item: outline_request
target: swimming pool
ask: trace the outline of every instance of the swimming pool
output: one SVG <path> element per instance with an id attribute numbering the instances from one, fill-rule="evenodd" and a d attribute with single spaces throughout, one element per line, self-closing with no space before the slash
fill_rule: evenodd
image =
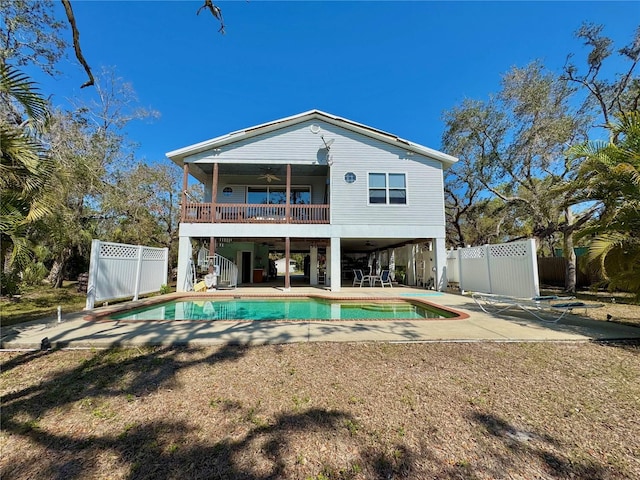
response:
<path id="1" fill-rule="evenodd" d="M 405 300 L 339 300 L 307 297 L 301 298 L 216 298 L 204 298 L 178 299 L 123 312 L 110 314 L 108 319 L 122 321 L 176 320 L 181 321 L 222 321 L 226 320 L 245 321 L 296 321 L 319 320 L 323 321 L 340 320 L 417 320 L 455 318 L 459 316 L 457 313 L 422 302 Z"/>

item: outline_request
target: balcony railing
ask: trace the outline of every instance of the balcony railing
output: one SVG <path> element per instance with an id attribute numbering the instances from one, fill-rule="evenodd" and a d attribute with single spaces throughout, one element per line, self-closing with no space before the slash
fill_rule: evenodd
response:
<path id="1" fill-rule="evenodd" d="M 289 213 L 287 217 L 286 205 L 276 204 L 216 204 L 215 208 L 211 203 L 186 203 L 181 221 L 185 223 L 273 223 L 296 224 L 329 224 L 329 205 L 307 205 L 293 204 L 289 206 Z"/>

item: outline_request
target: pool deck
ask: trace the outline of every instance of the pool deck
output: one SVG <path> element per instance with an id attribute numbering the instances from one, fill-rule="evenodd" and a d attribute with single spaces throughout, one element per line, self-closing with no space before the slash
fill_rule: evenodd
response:
<path id="1" fill-rule="evenodd" d="M 53 348 L 106 348 L 116 346 L 166 345 L 184 345 L 199 346 L 229 344 L 255 345 L 306 342 L 471 342 L 487 341 L 504 342 L 555 341 L 559 342 L 633 340 L 640 339 L 640 328 L 611 322 L 592 320 L 571 313 L 555 324 L 540 321 L 525 312 L 509 311 L 496 317 L 481 311 L 470 297 L 407 287 L 385 288 L 347 287 L 338 293 L 311 287 L 294 287 L 288 293 L 279 288 L 243 287 L 236 290 L 215 292 L 205 295 L 209 297 L 234 295 L 245 296 L 264 296 L 319 295 L 344 298 L 413 298 L 444 306 L 468 314 L 468 318 L 461 319 L 404 321 L 310 321 L 236 322 L 232 321 L 210 322 L 164 321 L 142 322 L 94 321 L 86 319 L 87 311 L 63 315 L 61 321 L 50 317 L 2 329 L 0 348 L 6 349 L 38 349 L 46 336 Z M 104 314 L 114 307 L 102 307 L 93 311 Z"/>

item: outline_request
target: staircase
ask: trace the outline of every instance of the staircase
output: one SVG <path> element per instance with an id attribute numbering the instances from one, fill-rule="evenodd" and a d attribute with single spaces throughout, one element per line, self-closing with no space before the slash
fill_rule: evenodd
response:
<path id="1" fill-rule="evenodd" d="M 217 283 L 216 288 L 237 288 L 238 269 L 235 263 L 224 257 L 216 253 L 213 257 L 207 257 L 209 266 L 214 266 L 214 271 L 217 271 Z"/>

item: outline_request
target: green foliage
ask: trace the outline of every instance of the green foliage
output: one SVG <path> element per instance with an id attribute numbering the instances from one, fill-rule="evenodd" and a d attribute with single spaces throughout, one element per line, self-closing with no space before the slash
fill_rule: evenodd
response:
<path id="1" fill-rule="evenodd" d="M 99 238 L 109 241 L 156 246 L 169 247 L 177 236 L 177 196 L 175 192 L 175 175 L 164 166 L 153 168 L 141 163 L 132 162 L 134 148 L 127 140 L 122 130 L 129 122 L 155 114 L 135 107 L 135 94 L 129 85 L 123 82 L 110 71 L 104 71 L 95 85 L 102 103 L 84 105 L 71 112 L 55 111 L 48 137 L 57 171 L 53 180 L 57 195 L 51 200 L 54 210 L 43 223 L 36 241 L 49 247 L 54 261 L 49 281 L 54 285 L 60 285 L 74 256 L 88 257 L 92 238 Z"/>
<path id="2" fill-rule="evenodd" d="M 76 292 L 75 284 L 66 284 L 62 289 L 54 289 L 45 284 L 37 287 L 29 287 L 24 284 L 19 284 L 19 277 L 15 273 L 14 282 L 16 292 L 21 294 L 20 301 L 0 300 L 0 308 L 2 312 L 2 325 L 7 326 L 53 315 L 57 312 L 57 307 L 62 306 L 63 313 L 80 311 L 84 308 L 86 300 L 86 294 Z M 2 281 L 3 295 L 5 294 L 4 288 L 11 283 L 5 283 L 4 273 L 0 279 Z"/>
<path id="3" fill-rule="evenodd" d="M 567 81 L 548 71 L 539 63 L 533 63 L 523 68 L 514 67 L 504 75 L 500 92 L 485 102 L 468 100 L 445 114 L 446 130 L 443 136 L 443 143 L 448 152 L 459 157 L 460 161 L 448 173 L 446 186 L 448 227 L 458 244 L 495 242 L 514 237 L 532 235 L 540 240 L 553 236 L 558 230 L 558 220 L 564 206 L 563 198 L 552 189 L 569 175 L 574 167 L 565 163 L 563 153 L 567 145 L 582 135 L 587 124 L 587 118 L 570 108 L 570 102 L 573 92 Z"/>
<path id="4" fill-rule="evenodd" d="M 611 125 L 612 139 L 609 143 L 599 142 L 586 143 L 573 148 L 572 153 L 576 158 L 585 158 L 580 168 L 580 176 L 577 183 L 584 191 L 587 199 L 603 203 L 603 208 L 598 219 L 583 232 L 583 236 L 591 238 L 588 258 L 599 266 L 600 271 L 608 282 L 610 289 L 622 289 L 633 292 L 640 298 L 640 112 L 634 111 L 617 115 L 618 122 Z"/>
<path id="5" fill-rule="evenodd" d="M 160 288 L 160 294 L 166 294 L 171 293 L 171 287 L 165 284 L 162 284 Z"/>
<path id="6" fill-rule="evenodd" d="M 64 32 L 65 24 L 55 19 L 53 2 L 49 0 L 32 1 L 28 0 L 0 0 L 0 11 L 2 11 L 2 19 L 0 23 L 0 63 L 6 63 L 10 61 L 18 66 L 34 65 L 51 75 L 58 73 L 55 68 L 56 63 L 63 57 L 67 44 L 64 38 Z"/>
<path id="7" fill-rule="evenodd" d="M 20 278 L 15 270 L 4 271 L 3 268 L 0 272 L 0 294 L 3 296 L 12 297 L 19 294 L 20 290 L 19 286 Z M 6 325 L 4 321 L 2 322 Z"/>
<path id="8" fill-rule="evenodd" d="M 103 237 L 117 242 L 164 247 L 170 247 L 176 238 L 179 215 L 178 201 L 180 197 L 178 189 L 178 169 L 171 165 L 161 163 L 151 166 L 141 162 L 128 169 L 115 172 L 115 182 L 104 192 L 102 209 L 108 220 L 100 225 L 104 232 Z"/>
<path id="9" fill-rule="evenodd" d="M 33 127 L 35 123 L 42 125 L 46 122 L 48 115 L 48 106 L 46 100 L 38 94 L 38 89 L 35 82 L 31 81 L 29 77 L 13 67 L 4 63 L 0 63 L 0 92 L 15 100 L 24 110 L 25 115 Z"/>
<path id="10" fill-rule="evenodd" d="M 34 223 L 42 219 L 51 212 L 48 196 L 53 168 L 41 139 L 41 133 L 47 124 L 48 116 L 47 104 L 30 79 L 11 66 L 0 62 L 0 99 L 4 115 L 0 116 L 0 206 L 0 231 L 1 239 L 0 264 L 4 266 L 5 257 L 10 254 L 9 261 L 10 265 L 26 265 L 30 258 L 29 230 Z M 28 117 L 23 121 L 23 114 Z"/>
<path id="11" fill-rule="evenodd" d="M 629 162 L 616 162 L 615 168 L 610 168 L 607 152 L 602 151 L 607 144 L 584 144 L 581 152 L 567 153 L 567 145 L 583 144 L 594 120 L 609 130 L 611 142 L 616 142 L 620 133 L 611 128 L 610 120 L 617 115 L 625 122 L 631 117 L 626 112 L 637 111 L 640 98 L 640 81 L 632 74 L 640 59 L 640 28 L 636 31 L 632 42 L 616 51 L 626 64 L 623 73 L 603 79 L 605 61 L 614 54 L 613 41 L 602 34 L 603 26 L 584 24 L 575 34 L 589 49 L 584 73 L 569 59 L 560 76 L 550 72 L 537 62 L 523 68 L 515 67 L 504 75 L 501 90 L 486 101 L 467 100 L 445 113 L 446 130 L 442 138 L 445 151 L 459 157 L 460 161 L 448 170 L 445 180 L 447 235 L 451 244 L 459 245 L 488 243 L 533 236 L 542 250 L 552 251 L 561 239 L 565 252 L 573 252 L 573 236 L 584 229 L 583 236 L 611 230 L 612 200 L 624 195 L 629 209 L 623 209 L 616 215 L 617 221 L 638 211 L 638 205 L 625 196 L 633 186 L 628 180 L 638 174 L 629 169 Z M 600 158 L 598 166 L 591 162 L 588 169 L 580 164 L 583 157 Z M 565 288 L 569 291 L 575 290 L 575 275 L 567 275 Z M 634 258 L 627 239 L 623 244 L 629 261 Z M 608 236 L 608 245 L 623 245 Z M 600 214 L 588 229 L 584 230 L 596 214 Z M 627 219 L 623 221 L 628 229 L 634 220 Z M 640 230 L 634 226 L 631 230 L 638 238 Z M 623 277 L 611 277 L 612 285 Z M 601 261 L 604 245 L 599 243 Z M 575 266 L 575 258 L 568 256 L 570 262 Z M 615 271 L 624 272 L 624 268 L 616 266 Z"/>
<path id="12" fill-rule="evenodd" d="M 48 270 L 42 262 L 35 262 L 30 264 L 25 267 L 22 273 L 22 281 L 25 285 L 30 286 L 37 286 L 41 284 L 48 274 Z"/>

